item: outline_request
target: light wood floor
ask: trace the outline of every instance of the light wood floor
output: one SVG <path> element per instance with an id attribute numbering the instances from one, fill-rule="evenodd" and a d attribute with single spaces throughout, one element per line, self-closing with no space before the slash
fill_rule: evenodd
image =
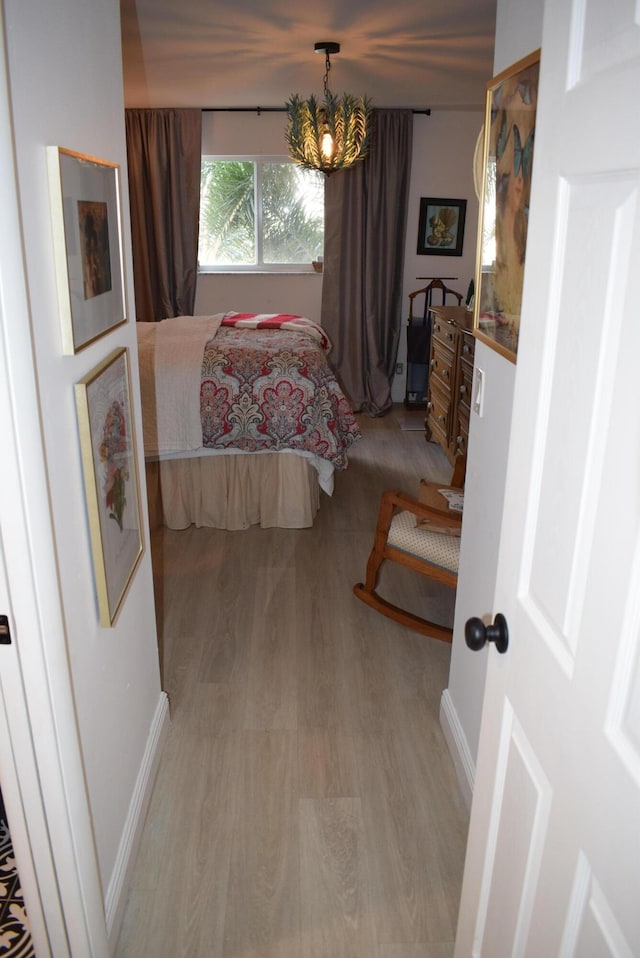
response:
<path id="1" fill-rule="evenodd" d="M 170 696 L 172 719 L 125 914 L 117 955 L 123 958 L 448 958 L 452 955 L 468 821 L 438 720 L 440 694 L 447 684 L 450 647 L 402 628 L 360 603 L 351 593 L 353 583 L 363 578 L 382 489 L 392 487 L 415 493 L 420 476 L 446 481 L 452 472 L 438 446 L 425 443 L 423 434 L 398 428 L 406 413 L 401 409 L 377 421 L 361 416 L 365 438 L 352 451 L 349 471 L 337 475 L 334 498 L 323 497 L 315 527 L 308 530 L 161 530 L 154 538 L 153 549 L 164 685 Z M 452 617 L 453 597 L 407 571 L 394 568 L 384 579 L 390 596 L 439 607 L 444 618 Z"/>

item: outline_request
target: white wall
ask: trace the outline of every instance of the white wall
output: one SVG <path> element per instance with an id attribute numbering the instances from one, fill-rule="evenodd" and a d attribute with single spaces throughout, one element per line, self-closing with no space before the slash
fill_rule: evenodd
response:
<path id="1" fill-rule="evenodd" d="M 126 168 L 118 0 L 60 0 L 32 5 L 21 0 L 5 0 L 9 85 L 14 121 L 19 201 L 23 225 L 32 336 L 41 420 L 32 422 L 32 430 L 41 430 L 57 561 L 57 571 L 64 635 L 51 635 L 51 660 L 45 662 L 52 688 L 56 685 L 54 646 L 66 644 L 99 872 L 107 909 L 117 910 L 117 898 L 128 862 L 121 860 L 129 847 L 141 775 L 158 715 L 167 715 L 160 687 L 148 526 L 146 520 L 144 472 L 141 476 L 145 552 L 114 628 L 99 627 L 73 388 L 75 383 L 116 347 L 130 348 L 139 463 L 143 463 L 134 323 L 129 322 L 72 357 L 62 353 L 54 268 L 45 147 L 52 144 L 113 161 Z M 130 317 L 134 315 L 126 174 L 123 178 L 123 204 L 126 289 Z"/>
<path id="2" fill-rule="evenodd" d="M 194 311 L 196 315 L 209 315 L 219 312 L 233 310 L 240 312 L 265 312 L 269 313 L 284 312 L 305 316 L 320 324 L 321 315 L 322 275 L 314 273 L 288 274 L 246 273 L 241 275 L 228 273 L 198 275 Z"/>
<path id="3" fill-rule="evenodd" d="M 493 605 L 496 575 L 516 366 L 483 343 L 476 342 L 475 365 L 485 372 L 484 417 L 471 414 L 465 498 L 465 518 L 461 551 L 449 685 L 442 698 L 441 721 L 456 767 L 462 791 L 469 805 L 473 789 L 486 670 L 487 655 L 496 653 L 492 648 L 473 653 L 465 646 L 464 625 L 469 616 L 478 616 L 490 622 L 498 610 Z M 543 0 L 498 0 L 494 75 L 541 45 Z"/>

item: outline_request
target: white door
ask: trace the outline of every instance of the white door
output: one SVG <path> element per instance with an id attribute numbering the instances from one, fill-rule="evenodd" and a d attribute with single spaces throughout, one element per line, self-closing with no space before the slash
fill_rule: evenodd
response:
<path id="1" fill-rule="evenodd" d="M 506 614 L 510 635 L 509 650 L 501 656 L 492 645 L 480 651 L 490 658 L 455 956 L 461 958 L 640 956 L 640 6 L 637 0 L 547 0 L 544 20 L 529 237 L 503 525 L 494 610 Z"/>

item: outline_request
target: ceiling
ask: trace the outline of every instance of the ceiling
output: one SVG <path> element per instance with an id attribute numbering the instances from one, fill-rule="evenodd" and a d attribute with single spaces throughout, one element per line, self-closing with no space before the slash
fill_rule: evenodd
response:
<path id="1" fill-rule="evenodd" d="M 374 106 L 443 109 L 482 109 L 486 82 L 492 77 L 496 0 L 322 0 L 318 3 L 278 0 L 121 0 L 125 103 L 129 107 L 282 107 L 293 91 L 305 96 L 321 93 L 325 56 L 314 52 L 314 42 L 329 40 L 341 43 L 341 52 L 331 57 L 330 90 L 370 96 Z"/>

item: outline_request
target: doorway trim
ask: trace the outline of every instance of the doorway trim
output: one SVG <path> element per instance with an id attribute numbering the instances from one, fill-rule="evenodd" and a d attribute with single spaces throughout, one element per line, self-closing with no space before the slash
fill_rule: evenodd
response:
<path id="1" fill-rule="evenodd" d="M 0 646 L 0 772 L 12 839 L 36 952 L 39 957 L 77 955 L 108 958 L 104 908 L 73 698 L 58 574 L 37 388 L 21 223 L 6 49 L 4 3 L 0 0 L 0 164 L 6 173 L 0 180 L 0 367 L 0 417 L 3 439 L 3 461 L 0 473 L 0 600 L 8 606 L 0 611 L 9 616 L 12 644 Z"/>

